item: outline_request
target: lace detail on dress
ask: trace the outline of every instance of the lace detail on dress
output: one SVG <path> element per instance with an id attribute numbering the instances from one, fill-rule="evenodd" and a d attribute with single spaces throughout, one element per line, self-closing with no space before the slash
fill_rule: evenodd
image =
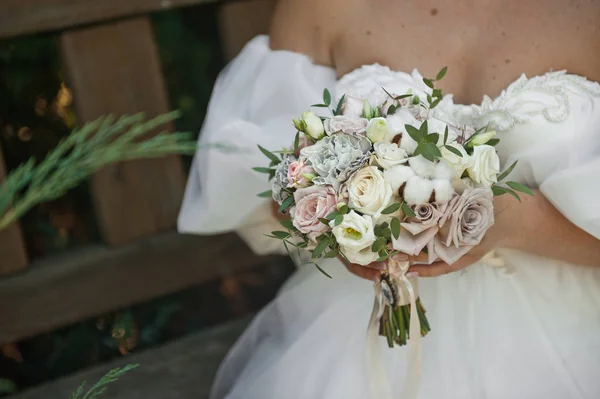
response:
<path id="1" fill-rule="evenodd" d="M 496 130 L 503 131 L 509 130 L 517 123 L 526 123 L 536 116 L 542 115 L 547 121 L 556 123 L 564 121 L 570 113 L 570 93 L 586 96 L 592 105 L 594 97 L 600 97 L 600 84 L 589 80 L 581 76 L 566 73 L 566 71 L 556 71 L 529 79 L 524 74 L 493 100 L 489 96 L 485 96 L 481 105 L 462 105 L 454 104 L 443 111 L 459 124 L 471 124 L 477 126 L 489 125 Z"/>

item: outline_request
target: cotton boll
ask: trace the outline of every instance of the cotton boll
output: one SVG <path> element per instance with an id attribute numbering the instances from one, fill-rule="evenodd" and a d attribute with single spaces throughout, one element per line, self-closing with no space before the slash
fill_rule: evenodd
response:
<path id="1" fill-rule="evenodd" d="M 409 160 L 409 165 L 414 171 L 417 175 L 426 178 L 430 178 L 433 174 L 435 170 L 436 164 L 419 155 L 414 157 Z"/>
<path id="2" fill-rule="evenodd" d="M 383 173 L 385 181 L 391 185 L 392 189 L 392 193 L 397 195 L 400 188 L 402 186 L 411 178 L 415 176 L 415 172 L 410 167 L 402 165 L 398 165 L 384 171 Z"/>
<path id="3" fill-rule="evenodd" d="M 433 182 L 427 179 L 417 176 L 416 176 L 409 179 L 405 187 L 404 192 L 404 199 L 408 205 L 416 205 L 426 203 L 428 203 L 434 190 L 434 186 Z"/>
<path id="4" fill-rule="evenodd" d="M 433 180 L 433 185 L 435 192 L 435 201 L 439 203 L 445 203 L 449 201 L 452 197 L 455 191 L 454 190 L 452 184 L 449 180 Z"/>
<path id="5" fill-rule="evenodd" d="M 455 173 L 454 169 L 443 160 L 442 160 L 436 164 L 435 167 L 432 177 L 432 178 L 436 179 L 447 180 L 449 181 L 453 179 Z"/>
<path id="6" fill-rule="evenodd" d="M 412 155 L 416 149 L 418 145 L 418 144 L 405 130 L 402 134 L 401 139 L 398 146 L 407 152 L 407 154 Z"/>

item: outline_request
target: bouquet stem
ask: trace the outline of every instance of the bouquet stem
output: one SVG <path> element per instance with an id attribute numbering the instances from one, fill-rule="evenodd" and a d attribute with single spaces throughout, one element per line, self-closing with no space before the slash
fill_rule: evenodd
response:
<path id="1" fill-rule="evenodd" d="M 384 308 L 380 321 L 380 328 L 379 332 L 381 336 L 385 336 L 389 347 L 392 348 L 396 345 L 401 346 L 406 345 L 410 336 L 409 329 L 411 313 L 412 313 L 411 305 L 394 306 L 387 304 Z M 426 311 L 418 297 L 416 303 L 417 316 L 419 319 L 421 327 L 421 336 L 424 337 L 431 330 L 426 315 Z"/>

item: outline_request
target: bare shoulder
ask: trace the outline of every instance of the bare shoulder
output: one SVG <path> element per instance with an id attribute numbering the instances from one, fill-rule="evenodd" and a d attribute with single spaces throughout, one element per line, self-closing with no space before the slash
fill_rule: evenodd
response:
<path id="1" fill-rule="evenodd" d="M 339 32 L 339 28 L 342 24 L 343 13 L 335 13 L 336 3 L 347 0 L 278 0 L 271 24 L 270 35 L 270 47 L 275 50 L 287 50 L 305 54 L 312 58 L 318 64 L 332 66 L 333 62 L 331 54 L 332 45 Z"/>

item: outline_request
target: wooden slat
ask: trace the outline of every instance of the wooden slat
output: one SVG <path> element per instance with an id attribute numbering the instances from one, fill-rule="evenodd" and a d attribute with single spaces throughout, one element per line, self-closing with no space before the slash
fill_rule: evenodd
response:
<path id="1" fill-rule="evenodd" d="M 201 4 L 214 2 L 219 0 L 85 0 L 1 0 L 0 5 L 0 38 L 16 36 L 45 31 L 57 30 L 119 18 L 133 16 L 177 7 Z"/>
<path id="2" fill-rule="evenodd" d="M 173 231 L 118 248 L 92 247 L 76 252 L 45 259 L 33 264 L 29 272 L 0 280 L 0 344 L 16 341 L 66 325 L 177 291 L 257 265 L 276 258 L 258 257 L 234 234 L 204 237 L 179 235 Z"/>
<path id="3" fill-rule="evenodd" d="M 0 231 L 0 276 L 24 269 L 27 265 L 28 260 L 26 252 L 21 228 L 18 223 L 15 223 L 7 228 Z M 6 176 L 5 164 L 3 157 L 2 148 L 0 145 L 0 185 Z"/>
<path id="4" fill-rule="evenodd" d="M 219 15 L 219 26 L 223 51 L 226 59 L 230 60 L 234 58 L 248 41 L 257 35 L 268 33 L 272 14 L 277 0 L 246 0 L 242 2 L 235 2 L 223 4 L 220 8 Z"/>
<path id="5" fill-rule="evenodd" d="M 65 32 L 61 36 L 60 42 L 68 78 L 68 82 L 74 93 L 75 110 L 80 121 L 89 121 L 107 113 L 120 114 L 144 112 L 150 117 L 169 111 L 166 92 L 150 22 L 146 16 L 89 28 Z M 174 227 L 185 185 L 185 178 L 181 161 L 176 155 L 167 158 L 132 162 L 106 167 L 92 178 L 92 190 L 97 218 L 104 240 L 111 244 L 123 244 L 143 236 Z"/>

